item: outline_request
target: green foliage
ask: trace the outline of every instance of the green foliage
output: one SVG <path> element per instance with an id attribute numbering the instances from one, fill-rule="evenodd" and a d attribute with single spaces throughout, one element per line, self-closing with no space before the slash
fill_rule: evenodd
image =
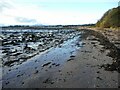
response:
<path id="1" fill-rule="evenodd" d="M 107 11 L 103 16 L 96 24 L 97 27 L 108 28 L 112 27 L 115 28 L 120 27 L 120 6 L 116 7 L 118 8 L 114 8 Z"/>

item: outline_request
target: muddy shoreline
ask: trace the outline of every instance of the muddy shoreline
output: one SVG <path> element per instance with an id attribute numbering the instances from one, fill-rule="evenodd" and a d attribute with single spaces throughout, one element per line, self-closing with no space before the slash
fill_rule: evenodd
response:
<path id="1" fill-rule="evenodd" d="M 101 44 L 104 44 L 106 47 L 107 48 L 111 49 L 112 52 L 107 55 L 111 57 L 114 58 L 114 62 L 111 64 L 102 65 L 101 67 L 104 67 L 106 71 L 107 70 L 110 71 L 108 70 L 112 71 L 116 70 L 117 71 L 120 73 L 120 30 L 106 29 L 91 28 L 85 28 L 88 30 L 92 30 L 92 32 L 97 32 L 98 34 L 96 36 L 98 35 L 98 38 L 100 35 L 101 39 L 104 39 L 104 42 Z"/>
<path id="2" fill-rule="evenodd" d="M 73 38 L 69 39 L 57 46 L 47 51 L 46 51 L 42 54 L 38 54 L 24 62 L 18 65 L 15 65 L 11 66 L 8 70 L 8 65 L 7 67 L 3 67 L 2 80 L 3 88 L 118 88 L 119 84 L 118 80 L 119 68 L 120 53 L 118 48 L 112 43 L 109 40 L 109 39 L 99 32 L 93 31 L 95 30 L 84 29 L 80 29 L 79 31 L 78 29 L 77 33 L 70 32 L 69 36 L 71 37 L 73 34 Z M 80 32 L 82 33 L 78 33 L 78 32 Z"/>
<path id="3" fill-rule="evenodd" d="M 113 70 L 114 71 L 115 70 L 119 72 L 120 74 L 120 38 L 119 34 L 120 36 L 120 31 L 119 30 L 113 31 L 114 30 L 109 30 L 107 29 L 106 31 L 106 29 L 102 31 L 100 30 L 101 31 L 95 30 L 96 31 L 100 34 L 102 33 L 103 36 L 99 36 L 103 39 L 104 39 L 104 42 L 101 43 L 104 44 L 106 47 L 107 48 L 111 49 L 111 53 L 110 53 L 107 55 L 111 57 L 114 58 L 114 62 L 110 65 L 110 64 L 103 65 L 103 68 L 104 66 L 106 70 L 108 70 L 112 71 Z M 116 43 L 117 40 L 118 43 Z"/>

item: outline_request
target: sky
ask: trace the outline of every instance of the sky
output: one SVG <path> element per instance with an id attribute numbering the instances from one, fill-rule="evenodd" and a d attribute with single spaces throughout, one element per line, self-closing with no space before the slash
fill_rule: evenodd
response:
<path id="1" fill-rule="evenodd" d="M 119 0 L 0 0 L 0 24 L 1 26 L 6 25 L 74 25 L 85 24 L 89 24 L 96 23 L 103 15 L 106 11 L 110 9 L 118 6 L 118 4 Z"/>

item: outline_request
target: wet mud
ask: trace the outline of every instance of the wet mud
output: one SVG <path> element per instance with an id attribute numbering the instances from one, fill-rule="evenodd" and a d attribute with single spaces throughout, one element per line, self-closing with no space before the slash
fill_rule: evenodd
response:
<path id="1" fill-rule="evenodd" d="M 21 32 L 10 32 L 9 30 L 5 32 L 2 32 L 0 36 L 0 40 L 2 41 L 2 46 L 1 44 L 0 48 L 2 52 L 1 54 L 2 64 L 2 80 L 3 88 L 102 88 L 119 87 L 118 79 L 117 77 L 119 72 L 120 66 L 119 68 L 120 62 L 120 53 L 119 49 L 110 42 L 109 42 L 108 38 L 104 37 L 101 33 L 94 31 L 83 29 L 79 30 L 38 30 L 34 31 L 28 30 Z M 105 76 L 109 74 L 111 76 Z"/>
<path id="2" fill-rule="evenodd" d="M 33 30 L 31 31 L 27 30 L 23 32 L 21 31 L 17 32 L 19 31 L 14 32 L 10 30 L 2 31 L 0 37 L 0 39 L 2 43 L 0 47 L 1 48 L 1 52 L 2 62 L 3 66 L 9 66 L 18 65 L 33 57 L 38 54 L 53 47 L 59 46 L 60 48 L 60 44 L 61 44 L 69 39 L 71 39 L 75 37 L 75 34 L 76 36 L 78 32 L 77 32 L 73 30 L 43 30 L 45 31 L 39 30 Z"/>
<path id="3" fill-rule="evenodd" d="M 105 70 L 110 71 L 116 71 L 120 73 L 120 49 L 117 47 L 112 43 L 111 43 L 107 37 L 103 37 L 105 36 L 99 32 L 94 31 L 90 30 L 87 30 L 87 33 L 90 33 L 86 35 L 93 35 L 97 38 L 89 39 L 90 40 L 95 40 L 100 42 L 101 43 L 99 44 L 104 46 L 102 51 L 100 52 L 104 51 L 105 48 L 105 50 L 108 49 L 111 51 L 107 54 L 108 56 L 113 58 L 113 63 L 111 64 L 105 64 L 100 66 L 102 69 L 102 66 Z M 98 38 L 100 39 L 95 39 Z M 94 44 L 96 43 L 91 43 Z"/>

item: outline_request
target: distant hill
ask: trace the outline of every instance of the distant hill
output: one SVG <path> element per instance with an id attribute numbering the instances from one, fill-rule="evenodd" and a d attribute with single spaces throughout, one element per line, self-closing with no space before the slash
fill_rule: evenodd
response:
<path id="1" fill-rule="evenodd" d="M 116 28 L 120 27 L 120 6 L 119 6 L 115 8 L 113 8 L 111 9 L 106 12 L 103 16 L 96 24 L 97 27 L 106 28 L 111 28 L 109 27 Z"/>

